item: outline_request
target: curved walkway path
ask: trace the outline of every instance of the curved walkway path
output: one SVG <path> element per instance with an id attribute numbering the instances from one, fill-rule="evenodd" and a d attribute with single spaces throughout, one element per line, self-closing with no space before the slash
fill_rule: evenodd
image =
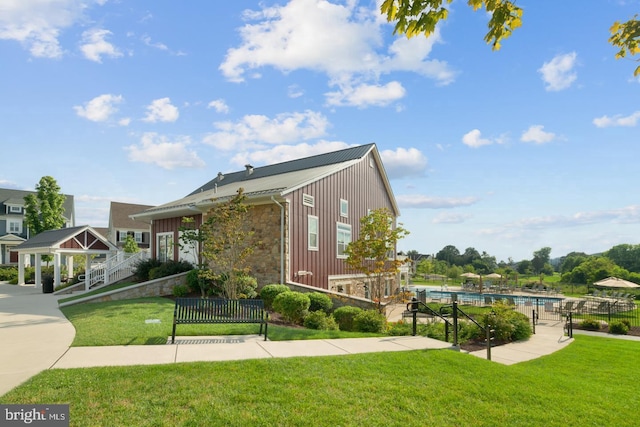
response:
<path id="1" fill-rule="evenodd" d="M 58 308 L 57 297 L 50 294 L 43 294 L 40 287 L 36 289 L 33 285 L 20 286 L 16 285 L 0 284 L 0 344 L 3 348 L 0 352 L 0 396 L 42 371 L 51 368 L 69 348 L 75 336 L 75 329 Z"/>

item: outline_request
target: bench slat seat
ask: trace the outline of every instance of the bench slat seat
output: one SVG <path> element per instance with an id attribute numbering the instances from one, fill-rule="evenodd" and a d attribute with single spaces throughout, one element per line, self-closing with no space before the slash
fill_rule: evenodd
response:
<path id="1" fill-rule="evenodd" d="M 172 339 L 171 343 L 175 342 L 176 325 L 181 324 L 231 324 L 233 323 L 260 324 L 260 329 L 259 333 L 261 336 L 264 325 L 264 339 L 267 340 L 267 317 L 262 300 L 254 299 L 244 299 L 234 300 L 219 298 L 176 298 L 173 318 Z"/>

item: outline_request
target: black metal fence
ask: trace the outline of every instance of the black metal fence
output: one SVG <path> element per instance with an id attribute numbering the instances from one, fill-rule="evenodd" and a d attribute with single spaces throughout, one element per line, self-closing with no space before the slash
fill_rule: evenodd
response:
<path id="1" fill-rule="evenodd" d="M 476 294 L 449 292 L 437 292 L 431 293 L 425 290 L 416 290 L 416 298 L 423 302 L 436 302 L 448 304 L 455 298 L 462 305 L 477 305 L 489 307 L 497 301 L 514 306 L 519 311 L 531 318 L 535 315 L 537 321 L 566 321 L 567 314 L 572 313 L 573 323 L 577 325 L 584 319 L 591 319 L 608 324 L 617 321 L 623 321 L 633 327 L 640 327 L 640 312 L 632 297 L 596 297 L 590 296 L 582 298 L 566 298 L 559 295 L 553 296 L 520 295 L 512 294 L 499 295 L 495 294 Z"/>

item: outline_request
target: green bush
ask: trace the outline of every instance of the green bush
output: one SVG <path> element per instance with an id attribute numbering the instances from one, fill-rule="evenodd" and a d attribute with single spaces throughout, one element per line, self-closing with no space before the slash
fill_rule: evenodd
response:
<path id="1" fill-rule="evenodd" d="M 355 331 L 362 332 L 369 332 L 378 333 L 386 331 L 386 318 L 383 314 L 376 310 L 365 310 L 360 313 L 353 319 Z"/>
<path id="2" fill-rule="evenodd" d="M 412 323 L 408 323 L 403 321 L 396 322 L 390 323 L 388 325 L 387 334 L 390 336 L 407 336 L 412 335 L 413 331 L 413 327 Z"/>
<path id="3" fill-rule="evenodd" d="M 338 308 L 334 311 L 333 316 L 338 324 L 340 330 L 345 331 L 354 331 L 354 318 L 363 311 L 361 308 L 353 306 L 344 306 Z"/>
<path id="4" fill-rule="evenodd" d="M 256 288 L 257 290 L 257 280 L 255 277 L 244 275 L 237 278 L 238 282 L 238 298 L 255 298 L 257 295 Z"/>
<path id="5" fill-rule="evenodd" d="M 631 323 L 629 319 L 621 319 L 620 322 L 621 322 L 625 325 L 626 325 L 628 329 L 631 329 Z"/>
<path id="6" fill-rule="evenodd" d="M 600 330 L 601 326 L 601 324 L 598 320 L 591 318 L 586 318 L 580 322 L 579 325 L 580 328 L 588 330 L 596 331 Z"/>
<path id="7" fill-rule="evenodd" d="M 207 285 L 208 280 L 200 277 L 201 271 L 200 269 L 193 269 L 187 273 L 186 280 L 186 284 L 190 291 L 191 292 L 196 292 L 201 293 L 203 287 L 206 295 L 206 291 Z"/>
<path id="8" fill-rule="evenodd" d="M 494 336 L 497 341 L 508 342 L 521 340 L 529 338 L 532 334 L 532 332 L 528 317 L 522 313 L 515 311 L 512 307 L 502 303 L 495 303 L 492 308 L 492 312 L 483 314 L 479 323 L 486 328 L 489 324 L 494 331 Z"/>
<path id="9" fill-rule="evenodd" d="M 272 309 L 273 301 L 275 300 L 276 296 L 284 292 L 290 291 L 289 286 L 282 284 L 268 284 L 263 287 L 260 291 L 260 297 L 263 301 L 265 308 Z"/>
<path id="10" fill-rule="evenodd" d="M 149 280 L 150 271 L 154 268 L 159 267 L 162 263 L 162 262 L 154 258 L 139 261 L 135 264 L 134 273 L 137 280 L 143 282 Z"/>
<path id="11" fill-rule="evenodd" d="M 273 309 L 280 314 L 287 320 L 296 324 L 301 324 L 308 311 L 310 304 L 309 298 L 306 294 L 289 290 L 285 292 L 278 294 L 273 302 Z"/>
<path id="12" fill-rule="evenodd" d="M 320 310 L 316 310 L 308 313 L 305 317 L 303 323 L 304 326 L 309 329 L 324 330 L 338 330 L 338 326 L 334 319 L 331 315 L 327 315 L 324 311 Z"/>
<path id="13" fill-rule="evenodd" d="M 18 277 L 18 268 L 16 267 L 1 267 L 0 270 L 0 281 L 7 281 L 11 283 L 15 280 L 15 283 L 17 283 Z"/>
<path id="14" fill-rule="evenodd" d="M 609 324 L 609 333 L 614 334 L 625 335 L 629 332 L 629 328 L 626 324 L 621 321 L 614 321 Z"/>
<path id="15" fill-rule="evenodd" d="M 307 294 L 310 300 L 310 306 L 309 311 L 316 311 L 321 310 L 328 314 L 333 306 L 333 303 L 330 297 L 326 294 L 319 292 L 312 292 Z"/>
<path id="16" fill-rule="evenodd" d="M 189 287 L 185 285 L 175 285 L 173 289 L 173 295 L 176 297 L 183 297 L 189 294 Z"/>

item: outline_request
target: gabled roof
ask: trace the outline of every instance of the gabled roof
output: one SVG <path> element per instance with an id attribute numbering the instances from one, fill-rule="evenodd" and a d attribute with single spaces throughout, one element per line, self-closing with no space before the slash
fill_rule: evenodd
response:
<path id="1" fill-rule="evenodd" d="M 369 153 L 373 153 L 379 170 L 383 175 L 384 181 L 396 214 L 399 214 L 396 203 L 379 155 L 374 144 L 369 144 L 338 151 L 290 161 L 267 166 L 252 168 L 248 166 L 244 170 L 227 174 L 220 174 L 214 179 L 199 187 L 184 198 L 149 209 L 132 217 L 141 220 L 167 218 L 182 215 L 188 215 L 200 212 L 200 208 L 210 205 L 213 199 L 222 200 L 233 197 L 241 186 L 249 200 L 262 198 L 267 199 L 272 196 L 281 197 L 299 188 L 345 169 L 359 162 Z"/>
<path id="2" fill-rule="evenodd" d="M 0 204 L 9 205 L 25 205 L 24 197 L 30 194 L 36 195 L 36 191 L 29 191 L 10 189 L 0 188 Z M 74 216 L 74 199 L 73 195 L 64 195 L 66 200 L 63 204 L 65 211 L 63 215 L 65 218 L 71 220 Z"/>
<path id="3" fill-rule="evenodd" d="M 144 211 L 154 207 L 150 205 L 133 204 L 117 202 L 112 201 L 110 205 L 109 222 L 109 226 L 117 229 L 138 230 L 149 230 L 149 224 L 139 221 L 134 220 L 130 216 Z"/>
<path id="4" fill-rule="evenodd" d="M 189 196 L 205 191 L 231 184 L 281 175 L 295 172 L 308 170 L 320 167 L 329 166 L 360 159 L 368 153 L 375 144 L 367 144 L 333 152 L 260 167 L 252 168 L 247 164 L 244 171 L 235 172 L 228 174 L 223 174 L 222 179 L 216 178 L 201 186 L 189 194 Z M 252 169 L 251 174 L 247 173 L 247 168 Z"/>
<path id="5" fill-rule="evenodd" d="M 98 243 L 101 248 L 96 250 L 99 252 L 107 252 L 111 250 L 116 250 L 117 248 L 89 226 L 81 226 L 44 231 L 40 233 L 19 245 L 13 249 L 19 252 L 28 252 L 32 253 L 43 252 L 50 252 L 61 248 L 64 243 L 77 238 L 81 239 L 77 244 L 87 250 L 89 250 L 91 245 Z M 88 235 L 91 237 L 91 242 L 86 241 L 85 236 Z"/>

